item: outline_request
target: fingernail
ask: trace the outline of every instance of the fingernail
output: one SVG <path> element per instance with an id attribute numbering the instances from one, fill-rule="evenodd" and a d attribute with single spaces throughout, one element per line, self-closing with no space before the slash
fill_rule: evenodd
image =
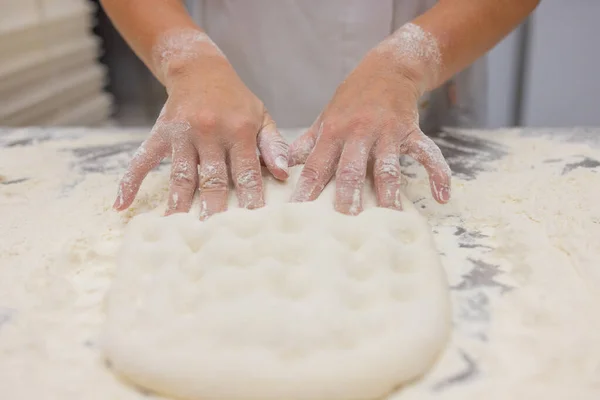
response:
<path id="1" fill-rule="evenodd" d="M 206 200 L 202 199 L 200 203 L 200 210 L 199 219 L 202 221 L 206 220 L 209 216 L 209 213 L 207 204 Z"/>
<path id="2" fill-rule="evenodd" d="M 450 197 L 450 188 L 447 186 L 443 186 L 440 191 L 440 199 L 445 202 L 449 201 Z"/>
<path id="3" fill-rule="evenodd" d="M 289 169 L 288 162 L 287 158 L 283 156 L 278 156 L 275 160 L 275 165 L 283 171 L 287 173 Z"/>
<path id="4" fill-rule="evenodd" d="M 113 205 L 113 209 L 117 210 L 121 207 L 123 203 L 122 195 L 123 194 L 119 193 Z"/>
<path id="5" fill-rule="evenodd" d="M 450 190 L 449 186 L 445 185 L 444 184 L 440 185 L 434 180 L 432 180 L 432 190 L 435 196 L 433 197 L 437 197 L 437 201 L 442 202 L 444 203 L 448 201 L 450 197 Z"/>

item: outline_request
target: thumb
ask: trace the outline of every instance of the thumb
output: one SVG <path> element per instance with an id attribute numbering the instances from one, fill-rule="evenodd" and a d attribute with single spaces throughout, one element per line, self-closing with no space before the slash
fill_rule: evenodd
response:
<path id="1" fill-rule="evenodd" d="M 289 159 L 288 161 L 289 148 L 288 144 L 278 130 L 275 123 L 269 114 L 265 112 L 263 125 L 258 135 L 257 142 L 257 146 L 261 157 L 268 170 L 279 180 L 286 180 L 289 174 L 288 171 Z"/>
<path id="2" fill-rule="evenodd" d="M 320 116 L 305 133 L 298 138 L 290 145 L 289 154 L 289 165 L 293 166 L 305 163 L 313 148 L 320 133 L 322 125 Z"/>

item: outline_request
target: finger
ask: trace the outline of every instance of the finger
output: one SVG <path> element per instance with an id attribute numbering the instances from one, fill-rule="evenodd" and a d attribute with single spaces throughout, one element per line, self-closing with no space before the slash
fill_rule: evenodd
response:
<path id="1" fill-rule="evenodd" d="M 261 208 L 264 204 L 263 188 L 261 171 L 259 159 L 255 152 L 256 144 L 253 136 L 250 140 L 238 141 L 229 151 L 229 155 L 232 177 L 240 207 L 250 209 Z"/>
<path id="2" fill-rule="evenodd" d="M 302 170 L 301 174 L 291 198 L 291 202 L 300 202 L 311 201 L 317 198 L 320 194 L 333 175 L 339 159 L 341 151 L 341 143 L 331 139 L 321 137 L 313 152 L 309 156 Z"/>
<path id="3" fill-rule="evenodd" d="M 158 166 L 169 150 L 169 144 L 159 133 L 153 133 L 137 150 L 119 184 L 117 197 L 113 205 L 114 209 L 121 211 L 128 208 L 134 200 L 143 180 L 151 170 Z"/>
<path id="4" fill-rule="evenodd" d="M 198 185 L 198 156 L 195 148 L 190 141 L 185 140 L 174 144 L 170 179 L 169 184 L 168 206 L 165 215 L 170 215 L 176 213 L 189 211 L 193 200 L 194 194 Z"/>
<path id="5" fill-rule="evenodd" d="M 450 198 L 451 178 L 451 171 L 438 146 L 428 137 L 419 130 L 409 136 L 405 142 L 401 145 L 401 152 L 407 154 L 425 167 L 429 176 L 431 191 L 434 198 L 440 203 L 444 203 L 448 202 Z"/>
<path id="6" fill-rule="evenodd" d="M 288 159 L 289 147 L 285 140 L 277 129 L 275 124 L 269 115 L 265 113 L 265 121 L 262 128 L 257 137 L 259 151 L 263 161 L 268 170 L 272 173 L 274 177 L 280 180 L 286 180 L 289 175 Z"/>
<path id="7" fill-rule="evenodd" d="M 212 146 L 202 146 L 199 156 L 200 160 L 199 185 L 200 219 L 205 220 L 210 216 L 223 211 L 227 210 L 228 190 L 228 179 L 225 150 L 217 145 Z"/>
<path id="8" fill-rule="evenodd" d="M 306 132 L 292 143 L 289 148 L 289 165 L 292 166 L 303 164 L 306 162 L 313 149 L 322 130 L 322 124 L 319 117 Z"/>
<path id="9" fill-rule="evenodd" d="M 374 155 L 373 176 L 376 195 L 378 206 L 398 210 L 402 210 L 401 195 L 401 169 L 399 159 L 399 146 L 393 140 L 385 139 L 378 142 L 375 147 Z"/>
<path id="10" fill-rule="evenodd" d="M 369 153 L 372 144 L 358 141 L 352 141 L 346 143 L 342 152 L 336 173 L 336 185 L 335 208 L 338 212 L 351 215 L 358 215 L 363 209 L 362 201 Z"/>

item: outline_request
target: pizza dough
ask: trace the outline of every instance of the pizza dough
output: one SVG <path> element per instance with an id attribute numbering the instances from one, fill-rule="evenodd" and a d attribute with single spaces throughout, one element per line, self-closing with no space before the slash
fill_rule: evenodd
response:
<path id="1" fill-rule="evenodd" d="M 405 212 L 371 207 L 375 201 L 372 188 L 367 188 L 365 210 L 355 218 L 333 212 L 334 183 L 328 185 L 324 194 L 314 203 L 285 204 L 301 169 L 295 167 L 287 184 L 266 180 L 267 207 L 251 211 L 237 208 L 232 196 L 230 210 L 201 222 L 192 213 L 162 217 L 153 213 L 136 216 L 129 224 L 118 259 L 117 273 L 107 299 L 107 319 L 102 346 L 115 371 L 139 385 L 174 398 L 197 400 L 344 400 L 381 398 L 400 385 L 425 373 L 445 345 L 450 329 L 450 304 L 446 279 L 427 223 L 404 198 Z"/>

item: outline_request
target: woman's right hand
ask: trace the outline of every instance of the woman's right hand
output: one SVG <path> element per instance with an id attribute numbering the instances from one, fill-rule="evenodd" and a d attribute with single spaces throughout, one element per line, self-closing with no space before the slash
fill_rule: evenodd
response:
<path id="1" fill-rule="evenodd" d="M 177 33 L 163 41 L 163 46 L 157 49 L 155 63 L 168 92 L 168 98 L 149 136 L 135 154 L 119 185 L 118 195 L 114 205 L 115 210 L 124 210 L 131 205 L 146 175 L 166 157 L 172 155 L 167 214 L 189 211 L 196 189 L 200 190 L 200 218 L 204 219 L 227 208 L 229 176 L 233 179 L 240 207 L 251 209 L 264 206 L 263 189 L 259 153 L 267 169 L 280 181 L 288 178 L 288 145 L 280 134 L 262 102 L 245 86 L 223 54 L 201 31 L 186 31 Z"/>

